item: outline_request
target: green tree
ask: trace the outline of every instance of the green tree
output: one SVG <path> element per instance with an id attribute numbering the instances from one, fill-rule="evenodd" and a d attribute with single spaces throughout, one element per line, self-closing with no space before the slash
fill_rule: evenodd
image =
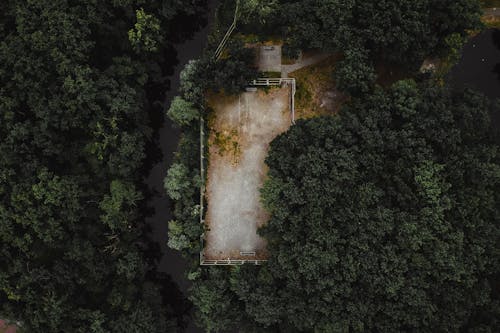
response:
<path id="1" fill-rule="evenodd" d="M 236 298 L 230 292 L 230 284 L 227 272 L 214 267 L 206 270 L 205 282 L 196 284 L 193 289 L 190 298 L 198 307 L 198 322 L 209 332 L 219 332 L 228 329 L 234 328 L 236 323 L 241 319 L 240 313 Z"/>
<path id="2" fill-rule="evenodd" d="M 51 0 L 23 1 L 6 0 L 0 3 L 0 214 L 0 316 L 22 321 L 24 330 L 32 332 L 177 332 L 182 324 L 183 314 L 172 312 L 173 301 L 165 295 L 166 279 L 158 274 L 152 258 L 145 257 L 148 244 L 145 233 L 142 192 L 145 146 L 152 133 L 148 116 L 151 104 L 157 99 L 162 100 L 167 85 L 163 77 L 172 64 L 166 64 L 163 52 L 185 35 L 174 34 L 172 21 L 198 13 L 204 8 L 203 1 L 112 1 L 108 2 Z M 136 24 L 131 34 L 133 48 L 126 32 Z"/>
<path id="3" fill-rule="evenodd" d="M 180 74 L 180 90 L 184 99 L 189 102 L 195 104 L 203 104 L 203 95 L 207 86 L 205 81 L 206 77 L 204 74 L 205 72 L 206 61 L 203 58 L 198 60 L 190 60 L 183 69 Z"/>
<path id="4" fill-rule="evenodd" d="M 191 244 L 189 238 L 185 234 L 181 224 L 175 221 L 168 221 L 168 246 L 173 249 L 180 251 L 184 250 L 189 248 Z"/>
<path id="5" fill-rule="evenodd" d="M 271 15 L 277 10 L 278 6 L 278 1 L 274 0 L 247 0 L 245 1 L 240 1 L 240 6 L 238 18 L 246 24 L 251 23 L 265 24 L 269 20 Z"/>
<path id="6" fill-rule="evenodd" d="M 255 50 L 245 47 L 243 42 L 236 40 L 230 40 L 227 44 L 226 49 L 222 58 L 208 67 L 209 79 L 209 88 L 215 91 L 223 91 L 229 94 L 234 94 L 243 91 L 251 80 L 257 78 L 258 72 L 254 66 L 255 60 Z"/>
<path id="7" fill-rule="evenodd" d="M 175 123 L 180 126 L 188 126 L 191 122 L 199 117 L 199 113 L 196 107 L 191 103 L 183 99 L 182 97 L 176 96 L 173 100 L 169 109 L 167 113 L 168 117 Z"/>
<path id="8" fill-rule="evenodd" d="M 181 85 L 180 89 L 183 98 L 187 101 L 196 105 L 203 105 L 203 101 L 204 93 L 208 90 L 230 94 L 235 94 L 241 92 L 247 87 L 249 82 L 258 76 L 258 70 L 254 67 L 255 59 L 255 50 L 245 47 L 243 42 L 239 40 L 229 40 L 223 53 L 219 60 L 214 59 L 210 52 L 206 52 L 200 59 L 191 61 L 187 64 L 181 73 Z"/>
<path id="9" fill-rule="evenodd" d="M 352 85 L 359 85 L 358 79 L 371 79 L 374 63 L 383 62 L 390 65 L 396 64 L 410 70 L 417 70 L 427 56 L 438 56 L 448 49 L 447 40 L 451 36 L 465 37 L 468 30 L 478 29 L 481 25 L 480 19 L 481 9 L 478 0 L 450 0 L 440 1 L 424 0 L 416 2 L 412 0 L 371 0 L 367 1 L 313 0 L 281 0 L 277 10 L 281 19 L 282 30 L 286 37 L 286 53 L 293 54 L 299 49 L 320 49 L 331 52 L 336 51 L 346 53 L 346 61 L 342 64 L 348 66 L 339 75 L 344 80 L 353 80 L 342 84 L 347 88 Z M 361 57 L 349 55 L 353 50 L 366 56 Z M 352 63 L 357 60 L 364 62 L 359 64 Z M 367 73 L 365 77 L 362 73 L 365 69 Z"/>
<path id="10" fill-rule="evenodd" d="M 179 152 L 176 155 L 173 163 L 167 173 L 164 183 L 166 192 L 174 202 L 173 209 L 175 220 L 169 222 L 169 237 L 168 244 L 171 248 L 184 251 L 186 253 L 198 256 L 201 249 L 200 236 L 203 231 L 203 226 L 200 222 L 200 215 L 199 194 L 201 183 L 199 167 L 200 150 L 199 129 L 198 124 L 191 123 L 188 127 L 183 127 L 183 134 L 181 137 L 178 148 Z"/>
<path id="11" fill-rule="evenodd" d="M 166 177 L 164 183 L 166 191 L 170 198 L 174 200 L 179 200 L 185 192 L 191 188 L 192 181 L 189 172 L 188 168 L 182 164 L 174 163 L 169 169 Z"/>
<path id="12" fill-rule="evenodd" d="M 158 50 L 158 45 L 160 41 L 161 34 L 159 33 L 160 29 L 160 22 L 157 18 L 152 15 L 145 12 L 143 8 L 136 11 L 136 22 L 133 29 L 129 30 L 128 35 L 130 41 L 133 47 L 136 52 L 146 51 L 150 52 Z"/>
<path id="13" fill-rule="evenodd" d="M 134 211 L 138 202 L 142 198 L 141 194 L 137 192 L 133 184 L 128 184 L 118 180 L 113 180 L 110 185 L 110 194 L 105 195 L 100 204 L 100 208 L 105 213 L 101 216 L 101 220 L 113 231 L 125 230 L 129 225 L 130 221 L 134 216 Z"/>
<path id="14" fill-rule="evenodd" d="M 269 177 L 262 190 L 263 201 L 270 214 L 269 223 L 259 231 L 267 239 L 270 257 L 265 266 L 238 268 L 215 277 L 207 273 L 196 283 L 193 300 L 205 325 L 216 315 L 224 320 L 235 317 L 235 312 L 230 310 L 223 314 L 206 306 L 212 295 L 204 295 L 207 286 L 214 286 L 229 299 L 236 299 L 235 309 L 244 309 L 241 320 L 260 327 L 290 332 L 313 332 L 495 331 L 498 324 L 499 297 L 497 280 L 499 275 L 500 205 L 500 146 L 490 124 L 489 103 L 485 97 L 469 91 L 458 93 L 431 86 L 419 86 L 410 80 L 396 83 L 389 91 L 378 90 L 362 99 L 355 99 L 336 116 L 299 120 L 296 125 L 273 141 L 266 162 L 269 167 Z"/>
<path id="15" fill-rule="evenodd" d="M 376 76 L 373 65 L 369 61 L 367 52 L 362 49 L 349 49 L 344 51 L 344 59 L 338 63 L 338 68 L 335 73 L 335 77 L 337 86 L 340 90 L 346 91 L 355 96 L 368 92 L 373 88 L 376 78 Z"/>

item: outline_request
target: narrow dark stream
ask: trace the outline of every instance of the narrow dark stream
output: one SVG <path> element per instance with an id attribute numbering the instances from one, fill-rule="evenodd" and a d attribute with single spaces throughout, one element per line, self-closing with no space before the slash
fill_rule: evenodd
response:
<path id="1" fill-rule="evenodd" d="M 449 79 L 452 85 L 457 89 L 468 88 L 481 92 L 493 100 L 500 98 L 500 30 L 496 29 L 490 29 L 473 38 L 465 45 L 460 62 L 455 66 L 450 74 Z M 492 121 L 495 126 L 500 129 L 500 111 L 497 106 L 492 112 Z"/>
<path id="2" fill-rule="evenodd" d="M 145 182 L 153 195 L 148 199 L 148 207 L 153 213 L 145 219 L 151 230 L 150 239 L 158 244 L 161 252 L 161 258 L 158 264 L 158 271 L 169 275 L 177 290 L 172 293 L 182 293 L 181 298 L 185 298 L 190 282 L 186 279 L 185 274 L 189 264 L 179 253 L 167 247 L 168 233 L 167 222 L 172 219 L 171 204 L 163 189 L 163 182 L 176 150 L 180 134 L 179 130 L 173 126 L 172 122 L 166 117 L 157 117 L 163 119 L 163 123 L 159 129 L 156 144 L 160 147 L 162 157 L 158 163 L 153 166 Z M 178 94 L 180 72 L 190 60 L 199 58 L 206 44 L 211 22 L 215 13 L 216 0 L 208 0 L 208 10 L 206 14 L 208 23 L 200 30 L 193 34 L 193 38 L 175 46 L 178 61 L 174 68 L 172 73 L 168 78 L 170 82 L 170 88 L 166 95 L 165 107 L 168 108 L 174 96 Z M 191 322 L 189 322 L 186 332 L 191 333 L 204 332 Z M 156 146 L 151 150 L 157 150 Z"/>

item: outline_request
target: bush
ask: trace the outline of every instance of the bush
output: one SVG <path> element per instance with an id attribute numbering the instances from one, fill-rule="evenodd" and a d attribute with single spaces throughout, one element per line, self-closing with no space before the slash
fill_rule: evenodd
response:
<path id="1" fill-rule="evenodd" d="M 192 182 L 189 176 L 189 170 L 184 164 L 174 163 L 168 171 L 167 176 L 164 181 L 164 186 L 167 193 L 171 199 L 175 200 L 179 200 L 188 191 L 192 191 Z"/>
<path id="2" fill-rule="evenodd" d="M 169 109 L 167 113 L 168 117 L 175 123 L 180 126 L 188 126 L 191 122 L 199 117 L 199 113 L 195 106 L 191 103 L 183 99 L 182 97 L 176 96 L 173 100 Z"/>

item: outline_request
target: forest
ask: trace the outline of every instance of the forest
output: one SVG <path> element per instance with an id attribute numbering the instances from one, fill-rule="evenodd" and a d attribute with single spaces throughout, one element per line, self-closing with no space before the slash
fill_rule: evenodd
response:
<path id="1" fill-rule="evenodd" d="M 191 63 L 183 72 L 181 94 L 168 113 L 184 130 L 175 165 L 169 171 L 165 184 L 167 192 L 175 202 L 175 219 L 169 223 L 170 246 L 184 253 L 194 261 L 187 278 L 193 281 L 190 298 L 195 305 L 198 323 L 208 332 L 240 331 L 247 332 L 496 332 L 500 324 L 500 251 L 500 164 L 499 135 L 492 125 L 489 113 L 498 107 L 478 92 L 451 89 L 440 73 L 421 75 L 418 70 L 424 59 L 435 56 L 451 67 L 460 57 L 460 49 L 472 33 L 482 29 L 480 5 L 478 1 L 367 1 L 243 1 L 239 34 L 259 33 L 258 38 L 282 38 L 286 56 L 294 58 L 301 49 L 341 52 L 343 56 L 334 75 L 337 87 L 351 98 L 337 114 L 299 121 L 272 143 L 266 162 L 270 170 L 261 192 L 262 201 L 272 217 L 259 232 L 268 241 L 269 259 L 263 266 L 199 267 L 197 255 L 201 249 L 199 234 L 204 231 L 198 222 L 199 146 L 193 147 L 198 138 L 198 122 L 184 123 L 179 114 L 189 115 L 194 108 L 204 116 L 207 111 L 202 98 L 192 99 L 193 93 L 213 90 L 234 93 L 240 86 L 225 87 L 215 83 L 216 71 L 200 84 L 197 80 L 203 59 Z M 379 85 L 378 70 L 382 65 L 402 74 L 402 80 Z M 228 25 L 234 8 L 227 0 L 220 7 L 218 19 Z M 238 61 L 237 57 L 228 56 L 223 62 Z"/>
<path id="2" fill-rule="evenodd" d="M 167 278 L 156 272 L 156 259 L 145 236 L 144 209 L 147 192 L 142 181 L 146 167 L 146 148 L 154 139 L 155 129 L 150 117 L 163 111 L 164 93 L 170 83 L 165 79 L 175 59 L 173 44 L 186 39 L 206 10 L 205 1 L 135 1 L 54 0 L 26 1 L 9 0 L 0 2 L 0 297 L 0 318 L 20 322 L 24 332 L 120 332 L 181 332 L 184 318 L 174 308 Z M 179 25 L 186 17 L 193 27 Z"/>
<path id="3" fill-rule="evenodd" d="M 364 0 L 242 0 L 238 33 L 282 40 L 285 57 L 294 58 L 305 49 L 343 54 L 333 77 L 337 88 L 350 97 L 337 114 L 301 120 L 272 142 L 266 161 L 270 171 L 260 194 L 271 219 L 259 232 L 268 241 L 269 261 L 261 266 L 202 267 L 198 264 L 203 227 L 200 223 L 200 120 L 207 118 L 206 92 L 238 93 L 259 74 L 252 65 L 254 55 L 239 38 L 230 39 L 219 61 L 212 56 L 232 17 L 235 1 L 220 0 L 204 54 L 188 63 L 181 73 L 179 94 L 165 107 L 165 92 L 170 88 L 168 78 L 176 59 L 175 44 L 189 39 L 207 13 L 206 0 L 122 0 L 118 1 L 74 0 L 0 1 L 0 319 L 18 321 L 22 332 L 141 333 L 185 332 L 186 318 L 175 303 L 175 288 L 167 275 L 157 272 L 158 250 L 147 237 L 146 202 L 150 194 L 142 181 L 150 166 L 148 147 L 155 145 L 159 118 L 167 117 L 182 131 L 178 147 L 164 183 L 174 217 L 168 224 L 168 246 L 181 252 L 191 267 L 185 274 L 192 284 L 189 293 L 198 325 L 208 332 L 425 332 L 497 332 L 500 324 L 500 140 L 489 113 L 498 106 L 477 91 L 452 89 L 443 78 L 417 73 L 425 58 L 455 59 L 464 41 L 482 28 L 479 0 Z M 402 80 L 381 85 L 378 78 L 381 65 L 403 74 Z"/>

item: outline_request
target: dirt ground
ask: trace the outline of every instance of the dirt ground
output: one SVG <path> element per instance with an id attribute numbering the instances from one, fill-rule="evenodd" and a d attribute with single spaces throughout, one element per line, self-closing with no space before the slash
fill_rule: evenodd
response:
<path id="1" fill-rule="evenodd" d="M 260 201 L 260 192 L 267 170 L 264 161 L 271 141 L 279 134 L 287 130 L 291 126 L 290 104 L 290 87 L 260 89 L 255 92 L 245 92 L 238 96 L 225 97 L 219 95 L 210 97 L 209 103 L 213 111 L 208 121 L 209 131 L 208 147 L 209 157 L 206 189 L 207 209 L 205 221 L 208 227 L 205 240 L 205 258 L 209 260 L 236 259 L 267 259 L 266 241 L 256 234 L 258 228 L 268 220 L 268 216 Z M 248 252 L 242 256 L 241 252 Z"/>

